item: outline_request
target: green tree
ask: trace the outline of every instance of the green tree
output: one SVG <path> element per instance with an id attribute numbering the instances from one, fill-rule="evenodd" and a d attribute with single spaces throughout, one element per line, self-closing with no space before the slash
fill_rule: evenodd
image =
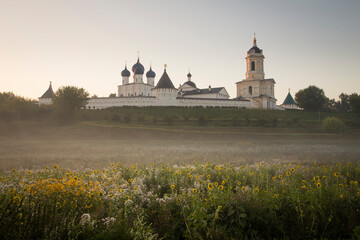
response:
<path id="1" fill-rule="evenodd" d="M 36 115 L 38 107 L 37 106 L 33 101 L 16 95 L 11 92 L 3 92 L 5 93 L 0 93 L 0 120 L 17 120 L 21 119 L 23 120 L 32 118 Z"/>
<path id="2" fill-rule="evenodd" d="M 349 100 L 351 111 L 356 113 L 360 114 L 360 95 L 359 95 L 355 93 L 354 93 L 349 96 Z"/>
<path id="3" fill-rule="evenodd" d="M 344 112 L 349 112 L 350 110 L 349 95 L 347 94 L 341 93 L 339 96 L 340 101 L 339 106 L 340 104 L 339 109 L 339 111 Z"/>
<path id="4" fill-rule="evenodd" d="M 84 107 L 85 107 L 86 104 L 89 96 L 89 94 L 85 89 L 72 86 L 66 86 L 59 88 L 55 94 L 55 98 L 53 100 L 54 105 L 57 115 L 58 119 L 62 121 L 72 121 L 74 120 L 75 112 L 80 109 Z"/>
<path id="5" fill-rule="evenodd" d="M 296 93 L 295 98 L 296 101 L 299 107 L 304 108 L 304 110 L 309 111 L 316 111 L 322 109 L 324 109 L 326 102 L 327 104 L 327 99 L 325 95 L 323 90 L 315 86 L 308 86 L 310 87 L 301 90 Z"/>

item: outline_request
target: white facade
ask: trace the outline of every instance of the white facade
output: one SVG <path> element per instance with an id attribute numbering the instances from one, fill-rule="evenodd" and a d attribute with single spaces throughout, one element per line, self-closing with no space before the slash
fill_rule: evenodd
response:
<path id="1" fill-rule="evenodd" d="M 86 106 L 86 109 L 103 109 L 111 107 L 135 106 L 139 107 L 162 106 L 189 107 L 224 107 L 247 108 L 251 108 L 255 109 L 259 108 L 258 102 L 253 100 L 244 100 L 214 99 L 183 98 L 174 96 L 174 92 L 172 93 L 168 92 L 168 93 L 160 91 L 158 97 L 147 97 L 143 96 L 133 97 L 127 97 L 105 98 L 93 98 L 89 100 Z"/>
<path id="2" fill-rule="evenodd" d="M 246 79 L 236 83 L 237 87 L 237 99 L 229 99 L 230 96 L 224 87 L 214 88 L 210 87 L 203 89 L 199 89 L 191 79 L 191 74 L 187 74 L 188 80 L 177 89 L 173 86 L 172 82 L 166 72 L 166 67 L 156 86 L 155 81 L 156 74 L 150 69 L 146 74 L 147 80 L 145 84 L 143 77 L 145 69 L 138 59 L 131 69 L 133 73 L 132 82 L 130 82 L 130 78 L 131 74 L 127 67 L 121 72 L 122 80 L 122 84 L 118 86 L 117 97 L 93 98 L 89 99 L 86 105 L 85 109 L 103 109 L 111 107 L 134 106 L 140 107 L 153 106 L 199 107 L 226 107 L 264 109 L 282 109 L 276 105 L 276 100 L 274 96 L 274 79 L 265 79 L 264 68 L 262 51 L 256 45 L 256 40 L 254 37 L 254 46 L 248 52 L 246 59 L 247 68 Z M 39 104 L 51 104 L 51 99 L 39 98 Z"/>
<path id="3" fill-rule="evenodd" d="M 119 85 L 118 88 L 118 97 L 140 96 L 152 96 L 151 93 L 151 88 L 152 90 L 153 86 L 147 84 L 141 83 L 131 83 L 129 84 L 123 85 Z"/>
<path id="4" fill-rule="evenodd" d="M 247 68 L 246 75 L 246 79 L 237 83 L 237 98 L 253 99 L 259 103 L 259 108 L 264 109 L 277 109 L 276 105 L 275 92 L 274 86 L 275 82 L 273 78 L 265 79 L 264 66 L 264 55 L 262 54 L 262 50 L 257 47 L 256 38 L 254 38 L 253 43 L 253 47 L 247 52 L 246 63 Z"/>
<path id="5" fill-rule="evenodd" d="M 52 102 L 52 98 L 39 98 L 39 106 L 46 105 L 50 105 L 54 102 Z"/>
<path id="6" fill-rule="evenodd" d="M 54 102 L 52 100 L 55 96 L 55 95 L 52 88 L 52 84 L 51 81 L 48 89 L 40 98 L 39 96 L 39 106 L 46 105 L 50 105 Z"/>

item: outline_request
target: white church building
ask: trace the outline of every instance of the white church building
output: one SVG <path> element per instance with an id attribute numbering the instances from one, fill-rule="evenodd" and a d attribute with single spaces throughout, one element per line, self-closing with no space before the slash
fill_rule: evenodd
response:
<path id="1" fill-rule="evenodd" d="M 198 88 L 195 83 L 191 80 L 192 74 L 188 73 L 186 82 L 179 86 L 179 88 L 175 88 L 166 70 L 166 64 L 162 75 L 155 86 L 155 79 L 156 75 L 150 66 L 149 70 L 146 74 L 146 83 L 143 78 L 145 70 L 138 57 L 137 62 L 131 67 L 132 75 L 132 81 L 130 81 L 131 74 L 126 65 L 124 70 L 121 73 L 122 81 L 117 89 L 117 97 L 104 97 L 90 98 L 86 105 L 85 109 L 103 109 L 111 107 L 134 106 L 140 107 L 151 106 L 201 107 L 225 107 L 261 109 L 280 109 L 276 104 L 276 100 L 274 96 L 274 79 L 264 79 L 264 73 L 263 64 L 264 56 L 256 44 L 256 40 L 254 37 L 253 46 L 247 53 L 246 61 L 247 65 L 246 79 L 236 83 L 237 87 L 237 97 L 232 100 L 224 87 L 216 87 Z M 48 93 L 39 98 L 39 105 L 51 104 L 51 99 L 54 95 Z M 52 91 L 51 84 L 47 92 Z"/>

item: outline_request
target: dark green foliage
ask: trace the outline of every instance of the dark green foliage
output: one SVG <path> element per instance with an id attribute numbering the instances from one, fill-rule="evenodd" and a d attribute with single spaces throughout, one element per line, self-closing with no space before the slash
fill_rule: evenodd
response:
<path id="1" fill-rule="evenodd" d="M 165 116 L 163 119 L 163 120 L 166 124 L 166 125 L 170 126 L 173 125 L 174 121 L 174 117 L 172 116 Z"/>
<path id="2" fill-rule="evenodd" d="M 16 95 L 10 92 L 7 93 L 3 92 L 5 93 L 0 93 L 0 120 L 6 121 L 17 120 L 28 120 L 32 119 L 37 115 L 38 107 L 33 101 L 24 98 Z"/>
<path id="3" fill-rule="evenodd" d="M 349 101 L 351 109 L 354 113 L 360 114 L 360 95 L 356 94 L 352 94 L 351 96 L 350 94 Z"/>
<path id="4" fill-rule="evenodd" d="M 333 133 L 342 133 L 344 130 L 345 126 L 343 122 L 338 118 L 334 117 L 328 117 L 323 121 L 323 125 L 322 126 L 325 131 Z"/>
<path id="5" fill-rule="evenodd" d="M 125 123 L 130 123 L 131 121 L 131 116 L 127 114 L 128 115 L 125 115 L 123 119 Z"/>
<path id="6" fill-rule="evenodd" d="M 251 122 L 250 118 L 249 118 L 248 114 L 246 114 L 244 115 L 245 125 L 248 126 L 249 126 Z"/>
<path id="7" fill-rule="evenodd" d="M 201 126 L 206 126 L 208 123 L 207 118 L 206 120 L 205 116 L 202 115 L 198 117 L 198 124 Z"/>
<path id="8" fill-rule="evenodd" d="M 309 86 L 308 88 L 298 91 L 295 96 L 296 101 L 299 107 L 304 109 L 306 111 L 318 111 L 324 109 L 327 99 L 324 93 L 323 89 L 321 89 L 315 86 Z"/>
<path id="9" fill-rule="evenodd" d="M 80 109 L 84 108 L 87 102 L 89 94 L 85 89 L 72 86 L 66 86 L 58 89 L 53 100 L 53 102 L 56 114 L 56 119 L 63 123 L 72 122 L 74 119 L 76 110 L 80 110 Z"/>

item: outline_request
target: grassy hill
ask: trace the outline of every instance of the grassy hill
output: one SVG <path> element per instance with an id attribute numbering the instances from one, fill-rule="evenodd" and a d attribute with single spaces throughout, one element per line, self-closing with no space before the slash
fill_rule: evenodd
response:
<path id="1" fill-rule="evenodd" d="M 360 128 L 360 118 L 356 115 L 352 113 L 345 113 L 323 112 L 314 112 L 292 111 L 273 111 L 229 108 L 188 108 L 166 107 L 147 107 L 143 108 L 131 107 L 123 107 L 121 108 L 113 108 L 102 110 L 86 110 L 79 113 L 79 119 L 87 121 L 105 121 L 130 123 L 137 123 L 149 125 L 162 125 L 191 126 L 201 125 L 202 126 L 227 127 L 257 127 L 290 128 L 299 128 L 315 130 L 320 129 L 321 123 L 325 118 L 333 116 L 340 118 L 349 128 Z"/>

